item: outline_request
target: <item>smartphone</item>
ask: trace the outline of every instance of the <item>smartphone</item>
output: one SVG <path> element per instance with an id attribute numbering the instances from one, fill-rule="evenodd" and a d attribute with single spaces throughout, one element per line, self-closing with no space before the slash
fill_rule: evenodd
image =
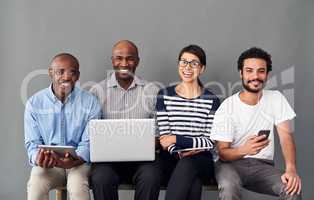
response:
<path id="1" fill-rule="evenodd" d="M 270 132 L 270 130 L 261 130 L 258 132 L 258 136 L 265 135 L 266 135 L 266 139 L 265 137 L 266 140 L 269 136 Z"/>

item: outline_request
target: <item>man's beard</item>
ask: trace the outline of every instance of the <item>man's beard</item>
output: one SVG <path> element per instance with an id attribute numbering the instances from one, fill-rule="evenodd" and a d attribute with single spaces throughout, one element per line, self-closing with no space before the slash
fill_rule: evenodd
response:
<path id="1" fill-rule="evenodd" d="M 242 84 L 245 90 L 252 93 L 257 93 L 261 91 L 264 87 L 264 81 L 259 79 L 250 80 L 246 84 L 242 78 Z M 252 89 L 250 86 L 249 88 L 249 83 L 253 81 L 259 81 L 262 85 L 262 87 L 257 89 Z"/>

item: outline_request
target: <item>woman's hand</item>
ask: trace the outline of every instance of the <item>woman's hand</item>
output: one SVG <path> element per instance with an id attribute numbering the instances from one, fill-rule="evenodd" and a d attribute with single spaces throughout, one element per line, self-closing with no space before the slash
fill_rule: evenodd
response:
<path id="1" fill-rule="evenodd" d="M 163 149 L 166 150 L 167 150 L 170 145 L 176 144 L 176 136 L 174 135 L 164 135 L 160 136 L 160 143 Z"/>
<path id="2" fill-rule="evenodd" d="M 189 157 L 197 154 L 204 151 L 205 150 L 190 150 L 192 151 L 181 152 L 177 153 L 179 154 L 179 158 Z"/>

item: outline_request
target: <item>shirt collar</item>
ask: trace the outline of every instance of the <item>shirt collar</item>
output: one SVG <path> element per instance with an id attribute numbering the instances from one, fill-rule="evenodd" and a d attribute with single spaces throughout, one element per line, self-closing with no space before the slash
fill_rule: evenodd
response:
<path id="1" fill-rule="evenodd" d="M 107 88 L 112 87 L 118 87 L 119 85 L 117 80 L 116 79 L 115 73 L 113 72 L 108 80 L 107 84 Z M 137 86 L 138 85 L 142 86 L 145 85 L 145 81 L 141 78 L 135 75 L 134 74 L 134 78 L 132 83 L 129 88 L 129 89 Z"/>
<path id="2" fill-rule="evenodd" d="M 48 96 L 52 99 L 53 103 L 55 103 L 59 101 L 61 103 L 62 103 L 55 95 L 53 92 L 52 87 L 52 83 L 51 83 L 48 89 Z M 75 96 L 76 90 L 77 92 L 77 88 L 75 85 L 73 89 L 71 92 L 67 97 L 64 103 L 64 104 L 68 102 L 72 102 Z"/>

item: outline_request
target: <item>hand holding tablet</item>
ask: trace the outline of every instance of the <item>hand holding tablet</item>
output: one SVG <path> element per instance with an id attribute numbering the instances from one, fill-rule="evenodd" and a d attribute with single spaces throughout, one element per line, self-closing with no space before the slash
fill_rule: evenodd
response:
<path id="1" fill-rule="evenodd" d="M 73 157 L 77 157 L 76 156 L 75 150 L 76 148 L 72 146 L 61 146 L 57 145 L 59 146 L 51 145 L 39 145 L 38 147 L 45 150 L 49 150 L 54 152 L 60 156 L 61 157 L 65 157 L 65 154 L 68 153 L 72 155 Z"/>
<path id="2" fill-rule="evenodd" d="M 194 148 L 189 148 L 181 149 L 173 150 L 173 152 L 184 152 L 198 150 L 209 150 L 212 148 L 208 147 L 198 147 Z"/>

